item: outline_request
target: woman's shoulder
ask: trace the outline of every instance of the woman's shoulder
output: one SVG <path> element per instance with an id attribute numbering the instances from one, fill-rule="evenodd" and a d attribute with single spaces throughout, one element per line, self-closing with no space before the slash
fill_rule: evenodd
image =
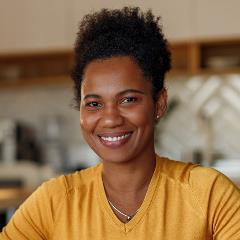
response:
<path id="1" fill-rule="evenodd" d="M 188 163 L 179 161 L 171 160 L 167 158 L 161 157 L 160 159 L 162 167 L 161 168 L 161 173 L 167 176 L 167 177 L 184 184 L 188 184 L 194 187 L 195 186 L 204 186 L 204 184 L 213 184 L 217 181 L 218 183 L 218 181 L 222 182 L 227 185 L 232 183 L 225 175 L 213 168 L 203 166 L 189 162 Z"/>
<path id="2" fill-rule="evenodd" d="M 171 160 L 166 158 L 161 158 L 161 169 L 160 174 L 164 175 L 166 179 L 170 181 L 179 187 L 186 190 L 191 196 L 195 196 L 198 200 L 201 205 L 207 205 L 210 199 L 215 199 L 217 203 L 218 200 L 228 196 L 237 201 L 239 201 L 240 197 L 240 191 L 236 185 L 227 177 L 223 174 L 215 169 L 191 163 L 187 163 L 178 161 Z"/>

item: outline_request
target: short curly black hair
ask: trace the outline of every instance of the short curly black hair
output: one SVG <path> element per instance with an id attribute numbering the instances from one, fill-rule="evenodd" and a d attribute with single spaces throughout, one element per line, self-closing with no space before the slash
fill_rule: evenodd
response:
<path id="1" fill-rule="evenodd" d="M 158 93 L 164 86 L 165 73 L 171 68 L 171 55 L 169 50 L 167 41 L 163 35 L 161 26 L 158 23 L 160 18 L 154 16 L 150 10 L 143 12 L 137 7 L 123 7 L 125 8 L 115 10 L 103 9 L 98 12 L 86 15 L 81 22 L 75 45 L 75 65 L 72 72 L 72 78 L 74 82 L 75 100 L 76 108 L 79 109 L 81 98 L 81 85 L 83 78 L 85 68 L 91 61 L 99 59 L 105 59 L 116 56 L 129 56 L 137 63 L 142 70 L 145 76 L 152 82 L 153 90 L 153 98 L 155 102 Z"/>

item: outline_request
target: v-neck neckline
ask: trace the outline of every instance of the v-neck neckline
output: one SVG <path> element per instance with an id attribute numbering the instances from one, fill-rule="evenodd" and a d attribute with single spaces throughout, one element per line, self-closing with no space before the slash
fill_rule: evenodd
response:
<path id="1" fill-rule="evenodd" d="M 113 211 L 108 201 L 104 187 L 102 179 L 102 174 L 103 166 L 101 163 L 98 173 L 97 177 L 98 193 L 99 198 L 101 205 L 104 209 L 111 221 L 120 228 L 120 230 L 124 231 L 126 233 L 132 230 L 140 221 L 145 215 L 151 204 L 159 178 L 160 174 L 159 175 L 160 161 L 161 161 L 157 155 L 156 156 L 156 164 L 155 169 L 150 182 L 146 193 L 143 201 L 140 207 L 137 212 L 132 219 L 128 222 L 124 223 L 118 219 L 118 218 Z"/>

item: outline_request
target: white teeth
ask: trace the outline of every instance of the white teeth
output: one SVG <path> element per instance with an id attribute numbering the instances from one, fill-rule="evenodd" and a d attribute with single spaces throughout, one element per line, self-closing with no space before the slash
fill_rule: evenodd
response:
<path id="1" fill-rule="evenodd" d="M 121 140 L 128 137 L 130 134 L 130 133 L 126 134 L 125 134 L 121 136 L 115 137 L 104 137 L 102 136 L 101 138 L 106 141 L 110 141 L 113 142 Z"/>

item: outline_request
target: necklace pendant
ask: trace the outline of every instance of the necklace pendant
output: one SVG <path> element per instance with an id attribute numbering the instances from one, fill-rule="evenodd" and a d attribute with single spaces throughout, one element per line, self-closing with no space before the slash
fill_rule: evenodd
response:
<path id="1" fill-rule="evenodd" d="M 133 214 L 132 215 L 128 215 L 122 212 L 111 203 L 112 202 L 108 200 L 109 203 L 112 208 L 117 212 L 123 216 L 127 218 L 127 221 L 130 221 L 138 211 L 139 209 Z"/>

